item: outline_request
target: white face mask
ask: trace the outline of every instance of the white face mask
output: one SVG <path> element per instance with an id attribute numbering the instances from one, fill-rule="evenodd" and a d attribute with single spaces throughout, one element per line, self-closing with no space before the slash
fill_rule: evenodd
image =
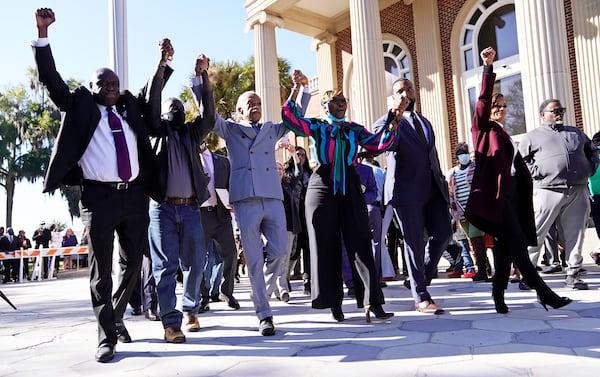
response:
<path id="1" fill-rule="evenodd" d="M 459 154 L 457 157 L 459 163 L 464 166 L 464 165 L 468 165 L 470 162 L 470 155 L 468 154 Z"/>

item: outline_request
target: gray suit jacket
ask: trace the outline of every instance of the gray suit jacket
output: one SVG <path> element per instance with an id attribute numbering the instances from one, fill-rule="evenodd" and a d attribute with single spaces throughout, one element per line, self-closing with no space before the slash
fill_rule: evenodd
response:
<path id="1" fill-rule="evenodd" d="M 276 164 L 275 147 L 277 141 L 288 133 L 288 129 L 284 126 L 282 122 L 276 123 L 269 121 L 263 123 L 259 134 L 254 130 L 251 125 L 245 122 L 238 123 L 223 119 L 218 113 L 213 131 L 226 141 L 229 159 L 231 164 L 231 171 L 229 188 L 230 196 L 230 202 L 234 204 L 239 201 L 251 198 L 266 198 L 283 200 L 283 195 Z M 310 95 L 303 93 L 301 104 L 302 110 L 306 108 Z"/>

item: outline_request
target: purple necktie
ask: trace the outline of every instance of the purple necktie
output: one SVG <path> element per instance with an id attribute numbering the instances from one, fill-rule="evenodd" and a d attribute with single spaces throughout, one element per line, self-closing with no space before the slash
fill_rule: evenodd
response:
<path id="1" fill-rule="evenodd" d="M 128 149 L 120 118 L 113 113 L 112 107 L 107 107 L 109 125 L 113 135 L 117 158 L 118 175 L 122 180 L 124 182 L 128 182 L 131 177 L 131 169 Z"/>

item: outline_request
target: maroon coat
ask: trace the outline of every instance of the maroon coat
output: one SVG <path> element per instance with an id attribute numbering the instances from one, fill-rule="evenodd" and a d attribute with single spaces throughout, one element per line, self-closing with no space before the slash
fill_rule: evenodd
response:
<path id="1" fill-rule="evenodd" d="M 470 194 L 465 213 L 467 220 L 486 233 L 496 236 L 503 218 L 507 195 L 512 179 L 516 179 L 519 202 L 513 203 L 518 214 L 518 218 L 529 245 L 536 245 L 537 241 L 532 199 L 532 180 L 528 169 L 519 152 L 515 157 L 515 175 L 511 177 L 511 163 L 514 152 L 514 147 L 510 137 L 499 123 L 490 120 L 492 96 L 495 74 L 491 72 L 483 72 L 482 86 L 471 128 L 476 164 Z"/>

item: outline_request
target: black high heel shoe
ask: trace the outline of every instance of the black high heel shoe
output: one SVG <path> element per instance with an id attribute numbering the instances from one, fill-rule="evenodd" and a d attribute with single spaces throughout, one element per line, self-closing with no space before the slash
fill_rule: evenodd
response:
<path id="1" fill-rule="evenodd" d="M 495 309 L 497 313 L 501 314 L 505 314 L 509 312 L 509 309 L 506 304 L 504 298 L 504 290 L 503 288 L 493 287 L 492 292 L 493 300 L 495 305 Z"/>
<path id="2" fill-rule="evenodd" d="M 371 321 L 370 313 L 373 313 L 378 320 L 385 320 L 390 318 L 394 316 L 394 313 L 389 312 L 385 312 L 381 305 L 379 304 L 375 304 L 377 305 L 369 305 L 365 306 L 365 319 L 367 323 L 370 323 Z"/>
<path id="3" fill-rule="evenodd" d="M 345 318 L 344 319 L 344 315 L 341 306 L 337 307 L 332 307 L 331 310 L 332 315 L 334 319 L 338 322 L 343 322 Z"/>
<path id="4" fill-rule="evenodd" d="M 558 309 L 563 307 L 571 303 L 572 301 L 570 298 L 566 297 L 559 297 L 556 299 L 545 301 L 538 295 L 538 301 L 543 307 L 548 312 L 547 305 L 553 308 L 554 309 Z"/>

